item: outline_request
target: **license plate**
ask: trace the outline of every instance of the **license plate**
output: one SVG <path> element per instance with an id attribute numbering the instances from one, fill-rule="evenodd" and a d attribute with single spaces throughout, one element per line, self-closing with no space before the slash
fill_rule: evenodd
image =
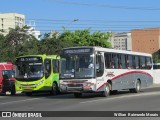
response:
<path id="1" fill-rule="evenodd" d="M 26 89 L 30 89 L 30 86 L 26 86 Z"/>

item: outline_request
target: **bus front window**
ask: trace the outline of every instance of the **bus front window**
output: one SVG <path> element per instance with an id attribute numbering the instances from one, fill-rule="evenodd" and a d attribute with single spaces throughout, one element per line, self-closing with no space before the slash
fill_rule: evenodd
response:
<path id="1" fill-rule="evenodd" d="M 61 61 L 61 70 L 60 77 L 63 78 L 93 78 L 94 76 L 94 62 L 93 55 L 88 54 L 86 55 L 74 55 L 66 56 L 62 56 Z"/>
<path id="2" fill-rule="evenodd" d="M 43 68 L 42 63 L 38 62 L 22 62 L 17 65 L 17 69 L 16 78 L 19 79 L 25 79 L 25 78 L 29 79 L 32 78 L 30 79 L 35 78 L 37 79 L 43 77 L 44 72 L 43 74 Z"/>

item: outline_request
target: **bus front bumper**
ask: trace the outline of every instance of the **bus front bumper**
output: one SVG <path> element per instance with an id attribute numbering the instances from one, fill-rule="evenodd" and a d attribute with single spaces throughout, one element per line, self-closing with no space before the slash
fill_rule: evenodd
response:
<path id="1" fill-rule="evenodd" d="M 76 93 L 74 92 L 80 93 L 85 92 L 83 93 L 87 92 L 85 93 L 89 92 L 93 92 L 93 91 L 92 87 L 87 86 L 83 87 L 68 87 L 62 86 L 64 87 L 60 87 L 60 92 L 64 93 L 62 92 L 72 93 Z"/>

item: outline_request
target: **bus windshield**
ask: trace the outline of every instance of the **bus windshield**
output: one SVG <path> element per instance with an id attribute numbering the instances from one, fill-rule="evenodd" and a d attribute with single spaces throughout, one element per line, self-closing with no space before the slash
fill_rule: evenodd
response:
<path id="1" fill-rule="evenodd" d="M 73 55 L 65 55 L 61 56 L 61 69 L 60 78 L 64 79 L 71 78 L 93 78 L 95 76 L 94 71 L 95 71 L 94 68 L 95 68 L 94 63 L 93 55 L 89 54 L 85 54 L 85 55 L 80 54 L 80 55 L 75 54 Z"/>
<path id="2" fill-rule="evenodd" d="M 22 61 L 18 60 L 19 61 L 16 61 L 17 66 L 16 75 L 16 79 L 18 80 L 33 79 L 37 79 L 37 80 L 43 77 L 44 76 L 43 67 L 42 61 L 34 61 L 26 59 L 27 60 Z"/>
<path id="3" fill-rule="evenodd" d="M 2 74 L 5 75 L 9 76 L 7 77 L 10 78 L 14 78 L 15 74 L 15 71 L 13 70 L 2 70 Z"/>

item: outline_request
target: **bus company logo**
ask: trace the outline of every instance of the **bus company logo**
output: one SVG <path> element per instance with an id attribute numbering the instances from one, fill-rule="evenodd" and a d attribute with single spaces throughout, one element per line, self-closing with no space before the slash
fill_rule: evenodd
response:
<path id="1" fill-rule="evenodd" d="M 107 75 L 105 76 L 110 77 L 114 77 L 114 75 L 115 77 L 114 72 L 107 72 Z"/>
<path id="2" fill-rule="evenodd" d="M 2 117 L 12 117 L 11 114 L 11 112 L 2 112 Z"/>

